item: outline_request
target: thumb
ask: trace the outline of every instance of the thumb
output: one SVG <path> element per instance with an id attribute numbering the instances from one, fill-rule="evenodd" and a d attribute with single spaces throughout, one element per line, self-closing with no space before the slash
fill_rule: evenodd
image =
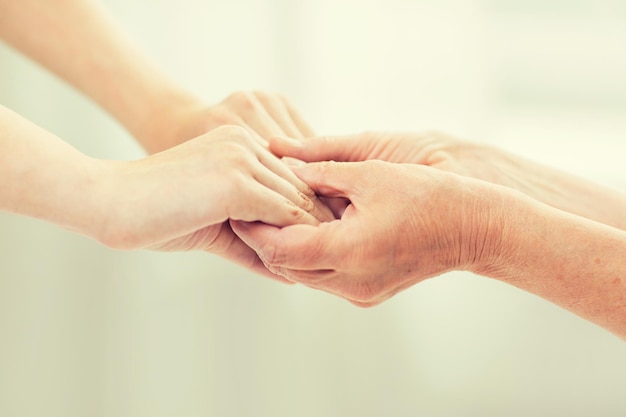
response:
<path id="1" fill-rule="evenodd" d="M 341 197 L 350 199 L 359 183 L 359 178 L 363 177 L 363 165 L 359 163 L 345 163 L 330 161 L 324 162 L 312 163 L 292 168 L 296 175 L 306 183 L 319 195 L 325 197 Z"/>
<path id="2" fill-rule="evenodd" d="M 331 160 L 344 162 L 357 161 L 368 159 L 369 141 L 362 138 L 358 135 L 350 135 L 348 136 L 330 136 L 302 139 L 298 140 L 282 137 L 274 137 L 270 139 L 270 150 L 279 157 L 293 157 L 308 162 L 328 161 Z"/>

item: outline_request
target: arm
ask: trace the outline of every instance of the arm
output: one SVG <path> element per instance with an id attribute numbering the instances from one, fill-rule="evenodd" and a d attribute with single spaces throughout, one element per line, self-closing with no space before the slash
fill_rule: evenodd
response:
<path id="1" fill-rule="evenodd" d="M 247 128 L 259 141 L 272 135 L 286 134 L 298 137 L 311 134 L 310 129 L 285 98 L 275 95 L 260 93 L 236 93 L 217 105 L 209 106 L 193 94 L 183 90 L 156 67 L 128 37 L 100 4 L 91 0 L 0 0 L 0 37 L 80 90 L 99 104 L 123 125 L 151 153 L 169 148 L 224 124 L 234 124 Z"/>
<path id="2" fill-rule="evenodd" d="M 340 161 L 359 161 L 371 159 L 381 159 L 389 162 L 421 164 L 505 186 L 522 192 L 535 199 L 556 208 L 626 231 L 626 194 L 506 152 L 497 148 L 465 141 L 437 133 L 366 133 L 358 135 L 339 137 L 328 137 L 298 141 L 277 138 L 272 140 L 271 148 L 277 155 L 294 157 L 307 161 L 335 160 Z"/>
<path id="3" fill-rule="evenodd" d="M 497 279 L 539 296 L 607 329 L 626 341 L 626 255 L 626 232 L 540 204 L 528 198 L 511 199 L 510 212 L 504 220 L 503 245 L 496 255 L 497 262 L 490 265 L 476 265 L 471 269 L 477 273 Z"/>
<path id="4" fill-rule="evenodd" d="M 4 107 L 0 107 L 0 210 L 38 218 L 93 238 L 113 248 L 121 249 L 190 250 L 208 250 L 270 276 L 254 252 L 235 236 L 228 225 L 228 219 L 259 221 L 281 226 L 298 223 L 316 224 L 323 215 L 317 212 L 310 196 L 305 195 L 308 189 L 284 164 L 256 142 L 242 127 L 223 127 L 173 148 L 140 160 L 127 162 L 94 160 L 80 153 L 52 134 L 37 127 Z"/>
<path id="5" fill-rule="evenodd" d="M 98 166 L 93 161 L 50 133 L 34 125 L 6 108 L 0 106 L 0 184 L 0 210 L 37 218 L 54 223 L 65 228 L 96 238 L 101 234 L 93 227 L 97 225 L 96 218 L 102 219 L 101 208 L 104 203 L 96 191 L 102 177 L 98 173 Z"/>
<path id="6" fill-rule="evenodd" d="M 185 93 L 162 73 L 155 66 L 119 28 L 103 7 L 97 2 L 86 0 L 0 0 L 0 36 L 16 48 L 76 87 L 99 104 L 140 140 L 143 146 L 151 150 L 164 149 L 168 145 L 152 143 L 143 133 L 151 120 L 158 120 L 159 115 L 167 114 L 177 108 L 195 103 L 197 98 Z"/>
<path id="7" fill-rule="evenodd" d="M 232 222 L 234 231 L 257 252 L 269 269 L 291 280 L 338 295 L 360 306 L 372 306 L 421 281 L 454 270 L 467 270 L 503 281 L 535 294 L 603 327 L 626 340 L 626 232 L 555 209 L 508 188 L 422 166 L 369 161 L 356 163 L 320 163 L 296 168 L 296 172 L 322 196 L 347 198 L 351 202 L 340 220 L 314 226 L 300 225 L 278 228 L 266 225 Z"/>

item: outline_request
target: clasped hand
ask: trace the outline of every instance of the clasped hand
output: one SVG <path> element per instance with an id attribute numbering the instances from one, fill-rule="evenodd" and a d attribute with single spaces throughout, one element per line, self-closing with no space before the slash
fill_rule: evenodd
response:
<path id="1" fill-rule="evenodd" d="M 170 251 L 179 250 L 205 250 L 225 257 L 261 273 L 275 277 L 266 270 L 254 252 L 232 232 L 227 220 L 258 221 L 280 227 L 295 224 L 315 224 L 332 218 L 332 214 L 316 197 L 310 188 L 303 182 L 282 162 L 256 141 L 245 128 L 234 126 L 224 126 L 170 149 L 137 161 L 127 162 L 103 162 L 96 164 L 97 170 L 93 175 L 102 191 L 99 195 L 107 214 L 98 234 L 101 241 L 111 247 L 121 249 L 145 248 Z"/>
<path id="2" fill-rule="evenodd" d="M 376 305 L 400 291 L 428 278 L 453 270 L 483 267 L 495 260 L 492 248 L 499 247 L 500 226 L 499 221 L 504 204 L 493 205 L 486 202 L 499 200 L 494 189 L 485 183 L 420 165 L 396 164 L 381 161 L 347 162 L 322 162 L 294 168 L 295 172 L 321 196 L 347 199 L 349 203 L 340 219 L 320 224 L 300 224 L 281 228 L 265 224 L 231 221 L 232 228 L 239 237 L 257 252 L 269 270 L 290 280 L 337 295 L 363 307 Z"/>
<path id="3" fill-rule="evenodd" d="M 453 270 L 464 269 L 483 274 L 505 268 L 514 252 L 511 237 L 517 235 L 511 213 L 516 206 L 528 206 L 528 197 L 560 209 L 619 225 L 619 219 L 590 213 L 587 205 L 575 205 L 576 197 L 565 198 L 564 190 L 572 190 L 575 183 L 579 194 L 588 195 L 591 188 L 581 180 L 491 147 L 460 140 L 437 133 L 367 133 L 358 135 L 297 140 L 274 138 L 269 147 L 275 154 L 311 162 L 308 166 L 298 167 L 294 171 L 322 197 L 341 198 L 351 203 L 334 212 L 342 219 L 318 225 L 297 225 L 281 228 L 255 223 L 231 222 L 233 229 L 243 241 L 256 250 L 269 269 L 291 280 L 338 295 L 362 306 L 375 305 L 419 281 Z"/>

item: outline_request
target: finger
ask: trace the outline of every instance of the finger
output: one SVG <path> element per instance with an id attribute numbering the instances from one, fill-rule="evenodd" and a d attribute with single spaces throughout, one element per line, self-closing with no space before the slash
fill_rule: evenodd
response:
<path id="1" fill-rule="evenodd" d="M 267 149 L 269 145 L 268 140 L 264 139 L 238 115 L 230 109 L 226 108 L 221 108 L 216 111 L 217 116 L 217 126 L 234 125 L 242 127 L 246 129 L 254 139 L 258 143 L 264 148 Z M 223 105 L 225 107 L 227 106 Z"/>
<path id="2" fill-rule="evenodd" d="M 353 136 L 323 137 L 311 138 L 299 140 L 283 137 L 272 137 L 269 139 L 270 149 L 275 155 L 282 157 L 293 157 L 308 162 L 328 161 L 331 160 L 345 162 L 366 160 L 373 146 L 371 141 L 363 139 L 355 135 Z"/>
<path id="3" fill-rule="evenodd" d="M 300 113 L 292 103 L 285 97 L 280 97 L 284 103 L 289 113 L 291 118 L 298 129 L 301 133 L 302 137 L 306 138 L 315 136 L 315 132 L 313 130 L 301 115 Z"/>
<path id="4" fill-rule="evenodd" d="M 303 138 L 304 136 L 292 118 L 285 102 L 277 96 L 261 92 L 255 92 L 254 94 L 270 116 L 273 119 L 286 135 L 296 138 Z"/>
<path id="5" fill-rule="evenodd" d="M 309 212 L 321 221 L 329 221 L 335 219 L 333 212 L 321 201 L 317 197 L 314 191 L 293 172 L 287 165 L 265 150 L 260 150 L 257 154 L 260 162 L 274 174 L 284 179 L 299 191 L 300 195 L 312 203 Z M 270 186 L 271 184 L 270 178 L 266 178 L 265 185 Z M 297 204 L 301 204 L 301 200 L 291 200 Z M 309 207 L 308 203 L 305 202 L 303 207 Z M 282 192 L 277 189 L 273 188 L 277 191 Z M 285 189 L 283 184 L 283 190 Z"/>
<path id="6" fill-rule="evenodd" d="M 252 248 L 265 263 L 273 268 L 278 268 L 282 271 L 289 269 L 310 270 L 334 270 L 337 264 L 336 253 L 334 249 L 334 239 L 328 240 L 326 236 L 332 236 L 332 231 L 327 230 L 333 223 L 325 223 L 316 227 L 308 225 L 297 225 L 286 227 L 281 229 L 270 225 L 259 223 L 248 223 L 231 221 L 231 226 L 233 230 L 248 246 Z"/>
<path id="7" fill-rule="evenodd" d="M 256 273 L 277 281 L 288 284 L 293 284 L 292 282 L 268 270 L 255 251 L 254 251 L 247 245 L 233 232 L 228 223 L 224 223 L 224 232 L 220 234 L 218 238 L 221 241 L 214 241 L 211 246 L 219 250 L 208 249 L 208 252 L 222 257 L 246 268 Z"/>
<path id="8" fill-rule="evenodd" d="M 350 203 L 350 201 L 344 198 L 339 197 L 341 198 L 320 197 L 320 199 L 331 211 L 336 219 L 341 219 L 348 206 Z"/>
<path id="9" fill-rule="evenodd" d="M 311 163 L 303 166 L 293 167 L 293 170 L 299 178 L 311 187 L 315 193 L 323 197 L 344 198 L 351 200 L 360 183 L 363 181 L 363 177 L 367 172 L 366 166 L 360 163 L 340 163 L 331 161 L 325 162 Z"/>
<path id="10" fill-rule="evenodd" d="M 285 135 L 285 133 L 273 119 L 255 95 L 251 93 L 233 94 L 227 102 L 232 108 L 243 120 L 247 125 L 261 137 L 266 140 L 275 135 Z"/>
<path id="11" fill-rule="evenodd" d="M 256 143 L 257 143 L 264 149 L 269 150 L 269 141 L 260 136 L 253 128 L 248 125 L 242 120 L 239 123 L 239 125 L 245 128 L 250 134 Z"/>
<path id="12" fill-rule="evenodd" d="M 269 142 L 255 131 L 255 130 L 248 126 L 247 127 L 247 128 L 252 135 L 256 142 L 262 146 L 265 149 L 269 150 Z"/>
<path id="13" fill-rule="evenodd" d="M 245 197 L 240 199 L 229 207 L 229 218 L 234 220 L 255 221 L 259 221 L 279 227 L 283 227 L 291 225 L 300 224 L 316 225 L 320 223 L 307 209 L 311 209 L 312 203 L 302 199 L 301 205 L 309 205 L 304 208 L 284 196 L 282 192 L 278 192 L 258 182 L 253 184 L 243 193 Z M 294 199 L 299 198 L 292 195 Z M 279 187 L 275 182 L 274 186 Z"/>
<path id="14" fill-rule="evenodd" d="M 297 207 L 305 212 L 311 217 L 317 220 L 313 222 L 303 220 L 309 224 L 317 224 L 324 219 L 316 219 L 323 216 L 316 207 L 311 198 L 299 191 L 292 183 L 277 175 L 266 167 L 261 166 L 253 173 L 253 177 L 262 190 L 264 188 L 276 195 L 272 200 L 278 202 L 276 196 L 280 196 L 289 201 L 293 206 Z M 270 194 L 264 192 L 257 195 L 258 199 L 268 198 Z M 284 226 L 285 222 L 277 225 Z M 262 207 L 258 209 L 265 211 Z M 258 202 L 262 205 L 262 200 Z"/>

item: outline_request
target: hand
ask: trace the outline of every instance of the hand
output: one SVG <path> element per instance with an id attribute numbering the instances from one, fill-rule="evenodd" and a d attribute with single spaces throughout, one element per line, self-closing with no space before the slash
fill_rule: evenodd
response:
<path id="1" fill-rule="evenodd" d="M 257 271 L 268 274 L 254 252 L 241 242 L 231 231 L 228 220 L 259 221 L 279 227 L 302 223 L 313 225 L 333 217 L 323 206 L 316 206 L 312 201 L 313 195 L 308 187 L 282 162 L 257 143 L 245 129 L 231 126 L 219 128 L 181 145 L 138 161 L 107 163 L 108 175 L 101 179 L 105 192 L 102 200 L 110 202 L 100 240 L 111 247 L 121 249 L 145 248 L 170 251 L 179 250 L 206 250 L 233 260 Z"/>
<path id="2" fill-rule="evenodd" d="M 313 136 L 313 132 L 298 112 L 284 96 L 257 91 L 255 92 L 238 92 L 234 93 L 218 104 L 209 106 L 194 97 L 188 97 L 181 93 L 181 97 L 162 107 L 158 107 L 158 113 L 149 118 L 147 124 L 140 130 L 135 133 L 141 143 L 150 151 L 163 150 L 200 135 L 217 127 L 225 125 L 237 125 L 245 128 L 257 142 L 267 147 L 267 140 L 274 136 L 287 136 L 295 138 L 301 138 Z"/>
<path id="3" fill-rule="evenodd" d="M 450 172 L 510 187 L 520 191 L 533 192 L 536 185 L 545 183 L 545 170 L 549 169 L 517 156 L 509 154 L 497 148 L 461 140 L 438 132 L 414 133 L 367 132 L 361 134 L 344 136 L 311 138 L 297 141 L 282 137 L 271 138 L 270 148 L 276 155 L 292 157 L 308 162 L 332 160 L 345 162 L 377 159 L 395 163 L 406 163 L 427 165 Z M 540 174 L 533 174 L 540 168 Z"/>
<path id="4" fill-rule="evenodd" d="M 618 228 L 626 231 L 626 218 L 622 214 L 626 208 L 626 195 L 617 191 L 549 167 L 506 152 L 495 147 L 469 142 L 439 133 L 365 133 L 359 135 L 315 138 L 296 141 L 282 138 L 272 138 L 269 148 L 279 156 L 288 156 L 310 162 L 327 160 L 344 161 L 357 161 L 378 159 L 390 162 L 421 164 L 430 166 L 446 171 L 482 180 L 514 189 L 550 206 Z M 604 202 L 600 206 L 597 201 Z"/>
<path id="5" fill-rule="evenodd" d="M 226 124 L 244 126 L 258 139 L 273 135 L 312 136 L 310 129 L 286 99 L 277 95 L 259 92 L 251 93 L 236 92 L 218 105 L 208 106 L 165 74 L 150 60 L 99 2 L 79 0 L 20 0 L 0 0 L 0 38 L 74 86 L 96 102 L 122 125 L 151 153 L 164 150 Z M 34 35 L 32 27 L 48 35 L 44 37 Z M 76 58 L 68 60 L 68 51 Z"/>
<path id="6" fill-rule="evenodd" d="M 360 306 L 376 305 L 398 292 L 423 280 L 456 269 L 486 268 L 492 261 L 492 248 L 500 247 L 500 221 L 503 217 L 502 199 L 497 186 L 421 166 L 370 161 L 357 163 L 342 163 L 328 162 L 295 167 L 295 173 L 321 196 L 346 198 L 351 202 L 340 220 L 314 225 L 295 225 L 282 228 L 262 224 L 231 221 L 232 228 L 242 240 L 255 250 L 270 270 L 291 280 L 338 295 Z"/>

